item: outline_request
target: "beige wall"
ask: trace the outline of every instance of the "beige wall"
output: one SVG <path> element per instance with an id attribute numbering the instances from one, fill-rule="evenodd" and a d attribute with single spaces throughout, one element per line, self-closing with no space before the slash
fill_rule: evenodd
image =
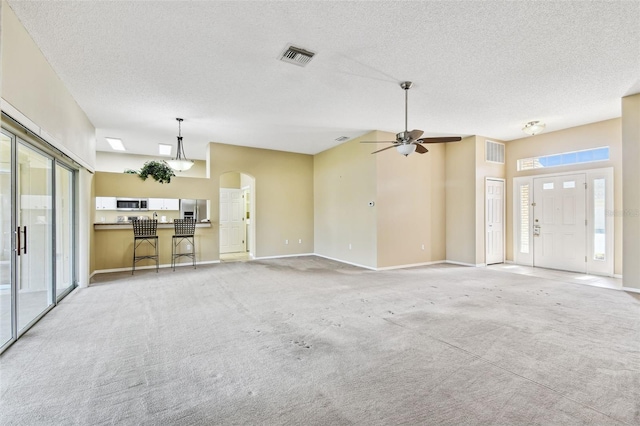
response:
<path id="1" fill-rule="evenodd" d="M 618 118 L 549 133 L 543 133 L 538 135 L 510 141 L 506 143 L 507 214 L 506 255 L 508 260 L 514 260 L 513 247 L 513 178 L 517 177 L 551 173 L 569 172 L 595 168 L 614 167 L 614 211 L 622 211 L 622 160 L 621 119 Z M 594 148 L 603 146 L 610 146 L 610 161 L 523 171 L 517 172 L 517 159 Z M 622 218 L 617 214 L 614 219 L 614 274 L 622 274 Z"/>
<path id="2" fill-rule="evenodd" d="M 377 162 L 377 240 L 378 246 L 377 267 L 380 268 L 440 261 L 445 260 L 446 245 L 445 214 L 445 144 L 427 145 L 429 152 L 425 154 L 412 154 L 406 157 L 402 156 L 393 149 L 375 155 Z M 383 134 L 384 140 L 394 140 L 395 134 Z"/>
<path id="3" fill-rule="evenodd" d="M 372 268 L 377 266 L 377 216 L 378 208 L 376 196 L 377 187 L 376 170 L 376 157 L 370 153 L 376 149 L 377 144 L 360 144 L 361 140 L 385 140 L 380 132 L 373 132 L 359 138 L 352 140 L 314 156 L 314 220 L 315 252 L 320 255 Z M 372 207 L 368 206 L 369 201 L 377 204 Z"/>
<path id="4" fill-rule="evenodd" d="M 505 165 L 485 161 L 485 149 L 487 140 L 502 143 L 502 141 L 481 136 L 470 136 L 459 142 L 446 144 L 446 260 L 453 262 L 457 262 L 470 265 L 483 265 L 485 261 L 485 204 L 486 178 L 505 178 Z"/>
<path id="5" fill-rule="evenodd" d="M 220 175 L 220 188 L 241 189 L 241 174 L 237 172 L 228 172 Z"/>
<path id="6" fill-rule="evenodd" d="M 3 111 L 8 114 L 59 150 L 91 170 L 95 164 L 95 128 L 67 90 L 6 2 L 2 0 L 1 7 L 0 87 Z M 93 207 L 91 193 L 93 174 L 81 169 L 78 175 L 78 205 L 77 209 L 78 229 L 76 236 L 76 248 L 77 279 L 80 286 L 88 285 L 90 272 L 92 272 L 90 247 L 93 229 L 91 222 Z"/>
<path id="7" fill-rule="evenodd" d="M 446 218 L 445 228 L 446 232 L 446 260 L 454 262 L 476 265 L 476 176 L 475 172 L 476 164 L 476 136 L 465 138 L 459 142 L 446 144 L 445 159 L 446 192 L 445 196 Z"/>
<path id="8" fill-rule="evenodd" d="M 314 238 L 313 157 L 308 155 L 214 143 L 208 145 L 208 172 L 211 178 L 208 184 L 210 199 L 217 200 L 219 196 L 220 177 L 223 173 L 232 171 L 246 174 L 255 178 L 255 217 L 251 220 L 255 227 L 256 257 L 280 256 L 313 253 L 314 249 Z M 218 239 L 219 202 L 213 202 L 211 210 L 211 219 L 216 240 Z M 285 240 L 289 240 L 289 244 L 285 244 Z"/>
<path id="9" fill-rule="evenodd" d="M 392 150 L 372 155 L 372 152 L 387 145 L 364 144 L 360 141 L 387 141 L 395 139 L 395 134 L 375 131 L 318 154 L 314 157 L 315 237 L 315 249 L 317 254 L 372 268 L 386 268 L 445 260 L 445 145 L 429 145 L 430 152 L 423 155 L 415 154 L 405 157 Z"/>
<path id="10" fill-rule="evenodd" d="M 208 150 L 212 159 L 209 163 L 209 173 L 212 179 L 181 177 L 173 177 L 170 184 L 160 184 L 150 179 L 143 181 L 136 175 L 120 173 L 96 172 L 94 182 L 96 196 L 110 196 L 160 198 L 194 198 L 211 200 L 211 228 L 198 228 L 198 261 L 214 261 L 219 259 L 219 198 L 220 176 L 231 170 L 234 183 L 240 184 L 240 172 L 253 176 L 256 181 L 255 197 L 256 257 L 264 257 L 313 253 L 313 159 L 310 155 L 297 154 L 211 143 Z M 103 230 L 94 232 L 94 270 L 110 269 L 130 266 L 130 242 L 126 231 Z M 168 263 L 168 249 L 161 245 L 161 263 Z M 115 256 L 109 254 L 109 246 L 118 247 L 119 254 Z M 290 244 L 283 244 L 287 238 Z"/>
<path id="11" fill-rule="evenodd" d="M 621 140 L 623 155 L 624 202 L 621 210 L 624 214 L 616 215 L 616 221 L 621 215 L 624 229 L 623 238 L 623 285 L 628 288 L 640 289 L 640 93 L 622 99 Z"/>
<path id="12" fill-rule="evenodd" d="M 6 111 L 57 148 L 77 159 L 91 169 L 95 166 L 95 128 L 70 94 L 17 18 L 7 3 L 3 0 L 2 17 L 2 47 L 1 52 L 2 76 L 1 74 L 2 98 L 15 109 Z"/>
<path id="13" fill-rule="evenodd" d="M 162 158 L 132 154 L 124 154 L 122 153 L 98 151 L 96 154 L 96 159 L 95 170 L 103 172 L 123 173 L 125 169 L 139 170 L 143 167 L 144 163 L 152 160 L 161 162 Z M 200 160 L 195 160 L 192 168 L 186 171 L 179 172 L 175 172 L 176 176 L 181 177 L 195 177 L 206 178 L 206 161 Z"/>

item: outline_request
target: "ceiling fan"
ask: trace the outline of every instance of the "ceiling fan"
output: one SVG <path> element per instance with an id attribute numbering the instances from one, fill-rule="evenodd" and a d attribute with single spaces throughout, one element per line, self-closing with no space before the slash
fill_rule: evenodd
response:
<path id="1" fill-rule="evenodd" d="M 420 154 L 428 153 L 428 149 L 422 144 L 452 142 L 461 141 L 461 137 L 441 137 L 421 138 L 423 131 L 415 129 L 409 132 L 407 128 L 408 114 L 408 91 L 412 86 L 413 82 L 408 81 L 400 83 L 401 88 L 405 91 L 405 131 L 396 134 L 396 141 L 363 141 L 360 143 L 391 143 L 392 145 L 373 152 L 373 154 L 395 147 L 400 154 L 407 156 L 415 151 Z"/>

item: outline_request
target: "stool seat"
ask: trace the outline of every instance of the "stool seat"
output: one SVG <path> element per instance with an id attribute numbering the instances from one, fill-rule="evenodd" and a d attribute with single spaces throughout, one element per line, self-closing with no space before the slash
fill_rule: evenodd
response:
<path id="1" fill-rule="evenodd" d="M 196 268 L 195 241 L 195 231 L 196 221 L 192 217 L 187 219 L 178 219 L 174 220 L 174 234 L 172 237 L 172 268 L 175 272 L 176 259 L 180 257 L 186 257 L 191 258 L 193 267 Z M 192 248 L 184 252 L 180 252 L 180 244 L 185 242 Z"/>
<path id="2" fill-rule="evenodd" d="M 132 275 L 134 274 L 136 262 L 146 259 L 155 260 L 156 266 L 156 272 L 158 272 L 159 266 L 158 241 L 157 230 L 157 220 L 132 220 L 133 231 L 134 235 L 133 264 L 132 262 Z M 143 245 L 153 248 L 152 254 L 140 254 L 138 253 Z"/>

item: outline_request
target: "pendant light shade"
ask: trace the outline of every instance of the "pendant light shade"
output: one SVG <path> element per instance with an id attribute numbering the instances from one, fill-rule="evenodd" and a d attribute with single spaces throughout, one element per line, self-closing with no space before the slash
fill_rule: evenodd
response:
<path id="1" fill-rule="evenodd" d="M 407 156 L 412 153 L 416 151 L 416 145 L 411 143 L 407 143 L 409 144 L 399 144 L 396 146 L 396 150 L 401 154 L 405 156 Z"/>
<path id="2" fill-rule="evenodd" d="M 184 153 L 182 142 L 181 129 L 181 122 L 184 120 L 181 118 L 176 118 L 179 124 L 179 133 L 177 137 L 177 146 L 176 157 L 173 159 L 165 161 L 173 170 L 178 171 L 184 171 L 188 170 L 193 166 L 194 162 L 187 159 Z"/>
<path id="3" fill-rule="evenodd" d="M 538 121 L 532 121 L 530 122 L 529 122 L 524 126 L 522 130 L 526 133 L 530 135 L 534 135 L 539 133 L 543 131 L 544 130 L 546 126 L 544 122 Z"/>

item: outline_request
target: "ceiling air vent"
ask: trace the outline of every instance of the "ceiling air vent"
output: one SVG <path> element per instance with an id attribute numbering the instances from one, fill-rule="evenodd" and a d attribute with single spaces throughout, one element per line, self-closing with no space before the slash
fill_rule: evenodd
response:
<path id="1" fill-rule="evenodd" d="M 280 59 L 285 62 L 291 63 L 300 66 L 305 66 L 308 64 L 315 54 L 315 53 L 299 48 L 293 46 L 289 46 L 283 53 Z"/>
<path id="2" fill-rule="evenodd" d="M 343 142 L 349 139 L 350 138 L 346 136 L 342 136 L 337 138 L 334 140 L 338 142 Z"/>

